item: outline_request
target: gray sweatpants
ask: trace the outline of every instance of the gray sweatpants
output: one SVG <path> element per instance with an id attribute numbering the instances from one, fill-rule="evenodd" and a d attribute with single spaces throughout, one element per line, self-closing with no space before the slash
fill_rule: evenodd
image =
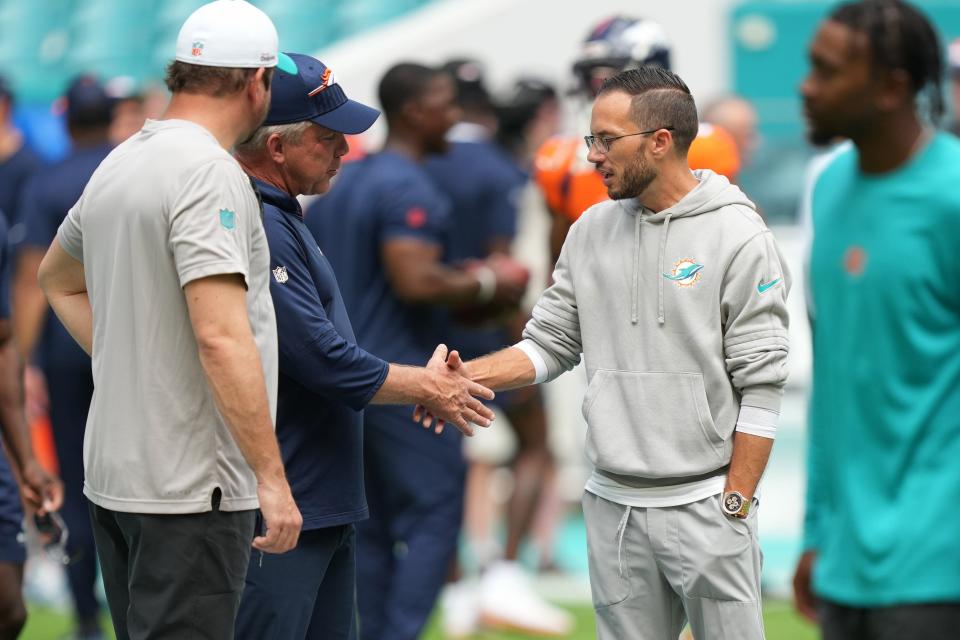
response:
<path id="1" fill-rule="evenodd" d="M 586 492 L 582 500 L 588 538 L 590 578 L 599 640 L 676 640 L 688 620 L 696 640 L 764 640 L 760 593 L 761 557 L 756 528 L 756 509 L 744 520 L 733 519 L 723 514 L 720 494 L 686 505 L 662 508 L 632 508 L 617 504 Z"/>

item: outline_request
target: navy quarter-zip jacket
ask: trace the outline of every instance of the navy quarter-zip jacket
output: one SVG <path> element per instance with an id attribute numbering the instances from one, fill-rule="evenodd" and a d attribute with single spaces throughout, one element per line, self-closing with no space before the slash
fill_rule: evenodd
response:
<path id="1" fill-rule="evenodd" d="M 296 199 L 273 185 L 255 179 L 262 196 L 264 208 L 264 225 L 271 255 L 271 290 L 277 318 L 280 369 L 278 394 L 277 433 L 289 483 L 304 519 L 304 530 L 334 526 L 359 521 L 368 516 L 363 483 L 363 410 L 385 381 L 389 364 L 359 348 L 333 269 L 303 221 L 303 213 Z"/>

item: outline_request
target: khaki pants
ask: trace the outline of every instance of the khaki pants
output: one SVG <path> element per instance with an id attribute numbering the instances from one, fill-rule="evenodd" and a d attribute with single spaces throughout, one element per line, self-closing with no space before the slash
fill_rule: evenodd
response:
<path id="1" fill-rule="evenodd" d="M 587 492 L 582 499 L 588 538 L 591 585 L 599 640 L 676 640 L 688 620 L 696 640 L 764 640 L 760 593 L 761 556 L 756 529 L 756 507 L 746 520 L 733 519 L 722 512 L 720 494 L 690 504 L 663 508 L 632 508 L 613 503 Z"/>

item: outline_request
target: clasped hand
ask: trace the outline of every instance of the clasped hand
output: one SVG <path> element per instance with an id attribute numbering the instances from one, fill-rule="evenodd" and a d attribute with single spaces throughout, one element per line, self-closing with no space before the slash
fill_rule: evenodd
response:
<path id="1" fill-rule="evenodd" d="M 494 398 L 493 391 L 469 379 L 462 361 L 457 351 L 449 351 L 445 345 L 439 344 L 426 366 L 428 391 L 429 400 L 417 405 L 412 418 L 426 428 L 433 427 L 436 434 L 441 433 L 446 423 L 452 424 L 468 437 L 474 435 L 474 426 L 489 427 L 494 417 L 494 413 L 479 400 L 490 400 Z"/>

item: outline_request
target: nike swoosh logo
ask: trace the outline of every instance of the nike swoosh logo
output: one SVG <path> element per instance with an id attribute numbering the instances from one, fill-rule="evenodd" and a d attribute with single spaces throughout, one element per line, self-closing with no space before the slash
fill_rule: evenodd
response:
<path id="1" fill-rule="evenodd" d="M 763 294 L 763 293 L 776 285 L 780 282 L 782 278 L 778 278 L 767 283 L 762 283 L 758 284 L 757 289 L 759 294 Z"/>

